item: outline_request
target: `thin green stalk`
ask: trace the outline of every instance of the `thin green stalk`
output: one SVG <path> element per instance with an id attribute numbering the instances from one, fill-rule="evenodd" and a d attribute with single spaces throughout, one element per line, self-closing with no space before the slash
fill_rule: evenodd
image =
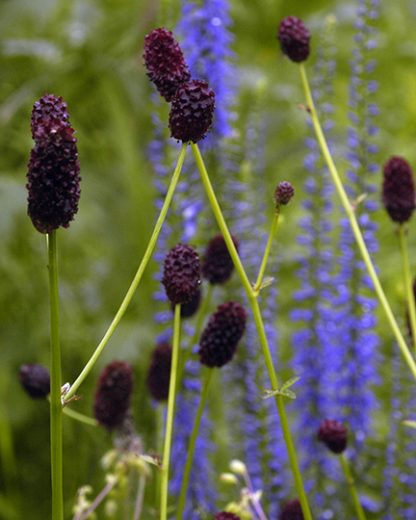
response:
<path id="1" fill-rule="evenodd" d="M 339 196 L 350 223 L 355 239 L 381 305 L 386 315 L 389 324 L 398 344 L 402 354 L 414 377 L 416 380 L 416 363 L 402 335 L 380 282 L 364 240 L 359 226 L 353 206 L 349 200 L 331 155 L 315 108 L 304 65 L 300 63 L 300 72 L 307 105 L 307 109 L 310 115 L 318 142 Z"/>
<path id="2" fill-rule="evenodd" d="M 61 391 L 61 360 L 60 343 L 59 320 L 59 299 L 58 276 L 57 253 L 57 240 L 56 231 L 52 231 L 47 237 L 48 261 L 49 283 L 50 317 L 50 340 L 51 346 L 50 369 L 50 425 L 51 447 L 51 470 L 52 492 L 52 518 L 55 520 L 63 520 L 63 480 L 62 457 L 62 414 Z"/>
<path id="3" fill-rule="evenodd" d="M 176 517 L 177 520 L 182 520 L 185 507 L 186 498 L 189 480 L 194 456 L 196 440 L 198 435 L 201 420 L 206 403 L 213 369 L 208 368 L 205 375 L 201 395 L 193 425 L 187 451 L 186 462 L 182 479 L 180 492 L 178 502 Z"/>
<path id="4" fill-rule="evenodd" d="M 186 363 L 192 354 L 192 349 L 193 347 L 199 339 L 201 332 L 203 323 L 207 313 L 209 307 L 211 302 L 213 286 L 209 283 L 207 290 L 207 292 L 198 311 L 194 332 L 191 338 L 188 343 L 186 352 L 180 352 L 179 366 L 178 370 L 177 385 L 177 392 L 181 386 L 183 374 Z"/>
<path id="5" fill-rule="evenodd" d="M 407 305 L 410 325 L 414 347 L 416 351 L 416 308 L 410 272 L 410 268 L 408 252 L 407 235 L 407 230 L 404 224 L 400 224 L 398 229 L 399 241 L 402 259 L 403 272 L 406 295 Z"/>
<path id="6" fill-rule="evenodd" d="M 277 375 L 275 371 L 266 336 L 256 293 L 254 291 L 239 257 L 210 181 L 208 173 L 197 145 L 191 142 L 191 145 L 206 193 L 218 225 L 226 243 L 229 252 L 247 295 L 253 314 L 260 342 L 268 373 L 273 390 L 277 390 L 279 388 Z M 298 495 L 305 520 L 312 520 L 312 517 L 304 487 L 297 459 L 297 455 L 292 440 L 282 396 L 276 395 L 276 404 L 280 419 L 288 453 L 291 467 Z"/>
<path id="7" fill-rule="evenodd" d="M 341 466 L 347 482 L 349 488 L 356 512 L 357 516 L 359 520 L 366 520 L 366 516 L 363 509 L 356 489 L 354 480 L 347 460 L 344 454 L 341 454 L 339 458 L 340 460 Z"/>
<path id="8" fill-rule="evenodd" d="M 259 294 L 263 280 L 264 275 L 271 247 L 273 240 L 278 224 L 280 214 L 280 210 L 276 210 L 273 218 L 265 250 L 260 268 L 256 282 L 254 286 L 254 292 L 256 296 Z"/>
<path id="9" fill-rule="evenodd" d="M 184 161 L 186 152 L 186 145 L 183 143 L 178 159 L 164 202 L 150 239 L 146 250 L 133 280 L 114 318 L 104 336 L 82 371 L 71 387 L 65 397 L 66 401 L 73 397 L 79 387 L 91 371 L 126 311 L 140 282 L 149 261 L 152 255 L 159 235 L 170 205 L 177 185 Z"/>
<path id="10" fill-rule="evenodd" d="M 63 407 L 63 414 L 79 422 L 92 426 L 98 426 L 98 424 L 97 420 L 93 418 L 80 413 L 72 409 L 67 407 Z"/>
<path id="11" fill-rule="evenodd" d="M 169 474 L 170 456 L 175 406 L 176 384 L 178 361 L 178 356 L 180 345 L 180 328 L 181 320 L 180 311 L 181 305 L 175 305 L 174 318 L 173 340 L 172 351 L 172 358 L 170 375 L 169 390 L 168 404 L 163 454 L 161 473 L 160 517 L 160 520 L 167 520 L 168 492 Z"/>

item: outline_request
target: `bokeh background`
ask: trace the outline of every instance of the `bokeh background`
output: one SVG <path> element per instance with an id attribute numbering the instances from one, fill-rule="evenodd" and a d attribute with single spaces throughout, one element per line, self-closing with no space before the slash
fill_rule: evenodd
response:
<path id="1" fill-rule="evenodd" d="M 34 229 L 26 213 L 25 175 L 29 152 L 32 146 L 29 123 L 32 103 L 47 91 L 62 96 L 68 104 L 72 124 L 77 133 L 82 179 L 82 194 L 77 217 L 69 229 L 59 234 L 63 365 L 63 381 L 73 380 L 108 326 L 128 286 L 146 246 L 156 216 L 154 172 L 147 150 L 152 137 L 152 88 L 145 75 L 141 55 L 145 33 L 162 24 L 174 30 L 179 20 L 181 1 L 169 0 L 162 6 L 154 0 L 0 0 L 0 324 L 0 518 L 7 520 L 30 518 L 34 520 L 49 518 L 49 415 L 47 403 L 30 401 L 18 384 L 18 367 L 26 362 L 49 363 L 48 295 L 45 238 Z M 263 150 L 264 174 L 254 181 L 271 192 L 264 210 L 271 216 L 271 195 L 276 181 L 290 179 L 300 196 L 287 213 L 279 235 L 279 314 L 276 318 L 282 345 L 282 360 L 291 356 L 293 293 L 299 284 L 296 257 L 300 250 L 294 239 L 302 212 L 302 187 L 306 174 L 303 164 L 307 131 L 304 112 L 299 109 L 303 96 L 296 67 L 282 57 L 275 38 L 279 19 L 292 13 L 304 19 L 314 35 L 322 31 L 328 15 L 336 16 L 333 41 L 337 61 L 333 115 L 339 140 L 345 139 L 348 122 L 348 93 L 357 1 L 301 0 L 230 1 L 231 6 L 234 62 L 239 90 L 234 101 L 236 142 L 243 133 L 244 124 L 255 106 L 259 119 L 267 122 Z M 379 110 L 376 160 L 381 164 L 392 154 L 404 155 L 416 165 L 416 32 L 416 4 L 411 0 L 381 3 L 380 16 L 376 23 L 378 44 L 373 53 L 377 63 L 373 78 L 378 81 L 377 103 Z M 153 274 L 159 266 L 153 261 L 123 321 L 107 347 L 98 366 L 82 387 L 78 409 L 90 415 L 96 377 L 103 365 L 114 358 L 128 360 L 134 365 L 136 386 L 133 407 L 137 428 L 149 450 L 154 448 L 155 414 L 144 383 L 150 353 L 158 330 L 153 317 L 152 294 L 156 286 Z M 68 519 L 77 487 L 89 482 L 97 490 L 104 484 L 99 459 L 112 443 L 108 433 L 81 425 L 64 418 L 65 505 Z M 380 245 L 375 260 L 395 311 L 402 316 L 404 307 L 399 254 L 394 229 L 381 209 L 372 216 L 379 225 L 377 235 Z M 384 442 L 390 425 L 383 403 L 390 388 L 388 362 L 380 371 L 381 379 L 376 391 L 380 405 L 374 416 L 375 441 Z M 383 319 L 377 327 L 388 359 L 392 341 Z M 336 159 L 341 172 L 346 172 L 347 162 L 341 149 Z M 410 257 L 414 268 L 415 238 L 410 231 Z M 219 184 L 228 171 L 215 172 Z M 218 467 L 218 475 L 228 467 L 226 459 Z M 317 57 L 313 51 L 309 70 Z M 282 374 L 291 373 L 282 366 Z M 230 445 L 230 459 L 235 456 Z"/>

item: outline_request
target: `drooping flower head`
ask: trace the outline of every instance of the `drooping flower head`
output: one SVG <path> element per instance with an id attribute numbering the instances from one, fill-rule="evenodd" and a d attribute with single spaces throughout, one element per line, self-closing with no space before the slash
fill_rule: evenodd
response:
<path id="1" fill-rule="evenodd" d="M 170 250 L 165 259 L 164 266 L 164 272 L 162 282 L 165 288 L 167 296 L 172 304 L 183 304 L 188 302 L 194 298 L 199 289 L 201 278 L 199 257 L 194 248 L 188 245 L 179 244 Z"/>
<path id="2" fill-rule="evenodd" d="M 162 342 L 156 346 L 152 354 L 151 361 L 148 371 L 146 382 L 150 393 L 156 401 L 163 401 L 167 400 L 169 393 L 170 372 L 171 368 L 172 348 L 170 344 L 166 342 Z"/>
<path id="3" fill-rule="evenodd" d="M 385 208 L 392 220 L 400 224 L 409 220 L 412 215 L 415 208 L 416 196 L 412 170 L 408 162 L 403 157 L 393 156 L 384 164 L 383 173 L 382 200 Z"/>
<path id="4" fill-rule="evenodd" d="M 340 454 L 346 450 L 347 444 L 347 440 L 348 430 L 340 421 L 327 419 L 322 421 L 318 431 L 317 437 L 320 442 L 324 443 L 329 450 L 336 454 Z"/>
<path id="5" fill-rule="evenodd" d="M 133 386 L 133 372 L 131 367 L 128 363 L 120 361 L 113 361 L 105 367 L 100 376 L 97 387 L 94 404 L 94 416 L 100 424 L 110 431 L 115 429 L 121 427 L 127 415 L 130 403 L 130 399 Z"/>
<path id="6" fill-rule="evenodd" d="M 169 125 L 172 137 L 183 142 L 192 142 L 196 143 L 205 137 L 212 124 L 215 105 L 215 96 L 214 92 L 205 81 L 195 79 L 181 85 L 172 100 L 171 109 L 169 116 Z"/>
<path id="7" fill-rule="evenodd" d="M 234 265 L 225 241 L 222 235 L 217 235 L 209 241 L 202 263 L 202 273 L 204 278 L 208 280 L 210 284 L 223 284 L 230 278 L 234 269 Z M 233 243 L 238 251 L 239 243 L 236 237 L 232 237 Z"/>
<path id="8" fill-rule="evenodd" d="M 19 372 L 19 379 L 22 386 L 29 396 L 36 399 L 46 398 L 50 391 L 50 375 L 48 370 L 43 365 L 37 364 L 25 364 L 20 367 Z"/>
<path id="9" fill-rule="evenodd" d="M 301 507 L 301 505 L 298 499 L 294 499 L 285 503 L 282 508 L 280 513 L 279 520 L 304 520 L 304 516 Z"/>
<path id="10" fill-rule="evenodd" d="M 161 96 L 165 98 L 167 102 L 171 102 L 178 88 L 181 84 L 190 80 L 190 73 L 179 44 L 174 37 L 172 33 L 164 28 L 159 28 L 154 30 L 145 37 L 145 42 L 143 58 L 149 79 L 153 82 Z"/>
<path id="11" fill-rule="evenodd" d="M 308 58 L 310 50 L 309 44 L 310 40 L 310 34 L 303 21 L 296 17 L 292 16 L 288 16 L 281 21 L 279 28 L 277 37 L 280 42 L 283 53 L 288 56 L 291 61 L 298 62 L 303 62 Z"/>
<path id="12" fill-rule="evenodd" d="M 276 208 L 280 207 L 282 205 L 287 205 L 294 195 L 294 189 L 291 183 L 287 181 L 282 181 L 276 187 L 274 196 Z"/>
<path id="13" fill-rule="evenodd" d="M 243 335 L 245 330 L 247 315 L 243 307 L 238 302 L 229 302 L 219 306 L 214 314 L 210 318 L 201 336 L 199 352 L 200 362 L 205 365 L 211 368 L 216 367 L 221 367 L 230 361 L 234 356 L 238 343 Z"/>
<path id="14" fill-rule="evenodd" d="M 36 146 L 32 149 L 28 166 L 27 180 L 28 198 L 28 213 L 36 229 L 42 233 L 49 233 L 60 227 L 67 228 L 77 211 L 80 194 L 80 171 L 76 141 L 73 129 L 70 125 L 66 105 L 61 98 L 53 95 L 46 95 L 34 104 L 31 124 L 32 134 Z"/>

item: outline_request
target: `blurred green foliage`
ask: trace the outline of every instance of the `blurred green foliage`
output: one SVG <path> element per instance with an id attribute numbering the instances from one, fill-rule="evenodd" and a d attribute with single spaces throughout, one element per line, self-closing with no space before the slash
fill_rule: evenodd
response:
<path id="1" fill-rule="evenodd" d="M 151 89 L 142 67 L 141 52 L 144 35 L 159 23 L 157 2 L 144 0 L 0 0 L 0 222 L 1 245 L 0 262 L 1 355 L 0 372 L 0 518 L 42 520 L 49 517 L 49 425 L 47 404 L 30 401 L 18 385 L 17 372 L 21 363 L 38 362 L 48 365 L 49 345 L 46 255 L 45 238 L 35 231 L 26 215 L 25 174 L 31 143 L 29 124 L 32 103 L 47 91 L 63 96 L 68 104 L 72 123 L 77 132 L 83 182 L 79 212 L 70 229 L 59 234 L 60 256 L 63 381 L 72 381 L 104 332 L 122 298 L 146 246 L 154 219 L 152 168 L 145 151 L 151 137 Z M 267 118 L 266 177 L 255 181 L 273 187 L 278 180 L 290 179 L 300 195 L 304 174 L 302 161 L 305 131 L 304 113 L 296 107 L 303 100 L 296 68 L 279 54 L 275 38 L 277 22 L 289 13 L 305 18 L 313 33 L 319 31 L 326 16 L 333 13 L 337 19 L 337 130 L 345 135 L 350 55 L 352 44 L 355 1 L 255 0 L 244 2 L 233 0 L 232 7 L 235 56 L 241 82 L 241 96 L 235 101 L 238 113 L 237 132 L 255 103 L 259 104 L 262 117 Z M 413 0 L 400 0 L 384 4 L 379 22 L 380 44 L 376 52 L 381 131 L 379 161 L 383 162 L 390 154 L 403 154 L 416 165 L 416 77 L 414 73 L 416 54 L 416 8 Z M 148 271 L 123 322 L 109 344 L 95 372 L 82 387 L 82 400 L 76 408 L 90 414 L 95 380 L 100 368 L 112 358 L 131 360 L 135 368 L 136 386 L 134 405 L 137 426 L 149 450 L 156 448 L 152 433 L 155 421 L 148 397 L 141 391 L 154 335 L 151 300 L 154 281 Z M 64 461 L 66 509 L 68 518 L 77 488 L 88 482 L 98 490 L 104 481 L 98 460 L 111 445 L 111 439 L 105 432 L 80 425 L 64 418 Z M 377 259 L 382 277 L 397 313 L 402 311 L 403 292 L 400 275 L 400 261 L 392 227 L 381 210 L 378 214 L 381 248 Z M 300 203 L 286 218 L 280 237 L 282 295 L 290 295 L 297 283 L 294 264 L 296 223 L 301 211 Z M 288 317 L 291 300 L 281 297 L 279 325 L 283 338 L 288 341 L 291 327 Z M 180 1 L 163 2 L 175 16 L 162 22 L 173 29 Z M 337 157 L 341 171 L 345 171 L 345 158 Z M 263 97 L 258 101 L 259 84 L 263 84 Z M 411 259 L 416 245 L 411 234 Z M 380 326 L 388 343 L 390 335 Z"/>

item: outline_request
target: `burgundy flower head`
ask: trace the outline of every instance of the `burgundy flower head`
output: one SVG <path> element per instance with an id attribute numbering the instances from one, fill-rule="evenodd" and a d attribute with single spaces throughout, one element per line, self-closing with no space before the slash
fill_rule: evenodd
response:
<path id="1" fill-rule="evenodd" d="M 192 80 L 181 85 L 178 89 L 172 101 L 171 110 L 169 116 L 169 125 L 172 137 L 183 142 L 197 142 L 204 138 L 211 126 L 215 107 L 215 94 L 205 81 L 197 80 Z"/>
<path id="2" fill-rule="evenodd" d="M 287 205 L 294 195 L 294 189 L 291 183 L 287 181 L 281 181 L 277 186 L 275 192 L 275 196 L 274 194 L 276 209 L 282 205 Z"/>
<path id="3" fill-rule="evenodd" d="M 180 244 L 171 249 L 165 258 L 164 267 L 164 272 L 162 282 L 165 288 L 167 296 L 171 303 L 175 305 L 187 303 L 193 299 L 198 291 L 201 282 L 201 278 L 199 257 L 194 248 L 188 245 Z"/>
<path id="4" fill-rule="evenodd" d="M 384 206 L 390 217 L 394 222 L 403 223 L 409 220 L 412 215 L 415 208 L 415 189 L 412 170 L 408 162 L 403 157 L 393 156 L 388 160 L 384 166 L 383 173 L 382 199 Z"/>
<path id="5" fill-rule="evenodd" d="M 232 513 L 228 512 L 220 512 L 215 515 L 214 520 L 240 520 L 240 517 Z"/>
<path id="6" fill-rule="evenodd" d="M 202 264 L 202 273 L 204 278 L 208 280 L 210 284 L 223 284 L 231 277 L 234 267 L 233 262 L 229 253 L 224 239 L 222 235 L 217 235 L 210 240 L 207 247 Z M 238 251 L 239 244 L 238 240 L 234 237 L 232 237 L 233 243 Z"/>
<path id="7" fill-rule="evenodd" d="M 169 391 L 170 373 L 171 367 L 172 349 L 170 343 L 163 342 L 156 346 L 152 354 L 151 361 L 147 376 L 147 386 L 153 398 L 158 401 L 164 401 L 168 399 Z"/>
<path id="8" fill-rule="evenodd" d="M 309 46 L 310 38 L 310 34 L 303 21 L 296 17 L 292 16 L 288 16 L 281 21 L 279 28 L 277 37 L 280 42 L 283 53 L 288 56 L 291 61 L 298 62 L 303 62 L 308 58 L 310 50 Z"/>
<path id="9" fill-rule="evenodd" d="M 128 363 L 120 361 L 113 361 L 105 367 L 100 376 L 97 386 L 94 405 L 94 415 L 98 422 L 107 429 L 110 430 L 121 427 L 127 415 L 130 403 L 130 399 L 133 386 L 133 372 L 131 367 Z"/>
<path id="10" fill-rule="evenodd" d="M 322 442 L 326 445 L 329 450 L 336 454 L 340 454 L 346 450 L 347 444 L 347 438 L 348 432 L 346 427 L 339 421 L 326 419 L 322 421 L 317 434 L 318 440 Z"/>
<path id="11" fill-rule="evenodd" d="M 43 365 L 37 364 L 25 364 L 20 367 L 19 372 L 19 379 L 22 386 L 29 396 L 36 399 L 46 398 L 50 392 L 50 375 L 48 370 Z"/>
<path id="12" fill-rule="evenodd" d="M 170 103 L 180 84 L 190 80 L 190 73 L 181 49 L 178 43 L 171 32 L 163 28 L 159 28 L 154 30 L 145 37 L 145 42 L 143 58 L 149 79 L 153 82 L 161 96 L 162 96 Z"/>
<path id="13" fill-rule="evenodd" d="M 60 97 L 46 95 L 35 103 L 32 113 L 32 134 L 35 141 L 35 145 L 31 152 L 28 168 L 27 178 L 28 200 L 28 213 L 36 229 L 42 233 L 49 233 L 59 227 L 67 228 L 77 211 L 80 194 L 80 171 L 76 141 L 73 130 L 70 126 L 65 104 Z"/>
<path id="14" fill-rule="evenodd" d="M 304 516 L 301 507 L 301 505 L 298 499 L 294 499 L 285 503 L 282 508 L 280 513 L 279 520 L 304 520 Z"/>
<path id="15" fill-rule="evenodd" d="M 245 330 L 247 315 L 243 307 L 238 302 L 229 302 L 219 306 L 214 314 L 210 318 L 205 328 L 202 333 L 200 341 L 199 355 L 201 363 L 211 368 L 216 367 L 221 367 L 230 361 L 234 355 L 239 341 L 243 335 Z"/>

